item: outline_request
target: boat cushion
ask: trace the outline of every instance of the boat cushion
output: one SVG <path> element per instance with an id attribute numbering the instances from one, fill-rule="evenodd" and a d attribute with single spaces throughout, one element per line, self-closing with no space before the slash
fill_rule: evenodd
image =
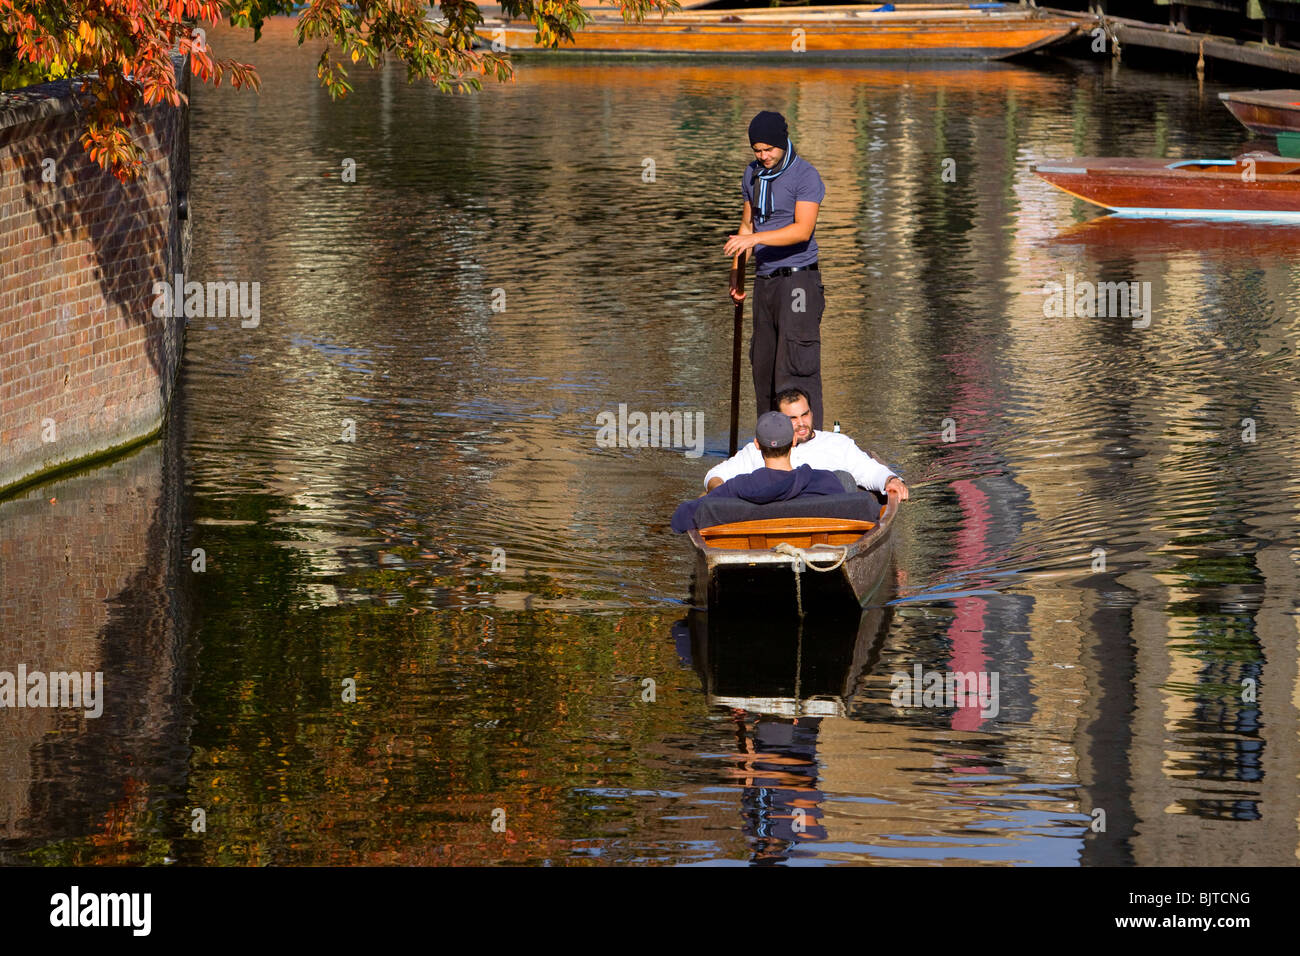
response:
<path id="1" fill-rule="evenodd" d="M 877 522 L 884 499 L 874 492 L 857 491 L 838 495 L 806 495 L 791 500 L 759 505 L 734 498 L 718 498 L 705 500 L 694 513 L 696 528 L 707 528 L 717 525 L 754 520 L 805 517 L 820 517 Z"/>

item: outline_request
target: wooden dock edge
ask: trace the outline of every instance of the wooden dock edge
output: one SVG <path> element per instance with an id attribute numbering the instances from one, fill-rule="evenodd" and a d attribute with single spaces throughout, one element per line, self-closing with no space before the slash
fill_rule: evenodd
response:
<path id="1" fill-rule="evenodd" d="M 1071 11 L 1042 7 L 1045 12 L 1073 16 L 1083 21 L 1092 20 L 1107 32 L 1109 51 L 1111 42 L 1116 41 L 1121 55 L 1124 47 L 1129 46 L 1173 52 L 1290 73 L 1300 73 L 1300 51 L 1255 41 L 1241 41 L 1228 37 L 1190 32 L 1184 28 L 1152 23 L 1133 19 L 1078 11 Z M 1086 25 L 1079 31 L 1087 35 L 1094 27 Z"/>

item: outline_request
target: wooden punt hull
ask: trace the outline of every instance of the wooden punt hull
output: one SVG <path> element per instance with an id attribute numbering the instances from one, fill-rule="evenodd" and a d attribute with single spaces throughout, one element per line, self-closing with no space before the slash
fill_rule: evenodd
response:
<path id="1" fill-rule="evenodd" d="M 485 43 L 502 36 L 494 31 L 504 29 L 504 40 L 510 53 L 567 52 L 584 54 L 679 55 L 722 57 L 871 60 L 883 59 L 1003 59 L 1051 46 L 1072 38 L 1082 26 L 1080 20 L 1012 6 L 1004 11 L 975 11 L 967 9 L 901 8 L 892 13 L 871 14 L 851 8 L 848 12 L 820 12 L 818 8 L 773 13 L 760 10 L 721 10 L 686 12 L 629 24 L 620 18 L 599 15 L 575 33 L 574 42 L 552 52 L 534 46 L 534 29 L 529 23 L 485 21 L 478 34 Z"/>
<path id="2" fill-rule="evenodd" d="M 1047 161 L 1034 166 L 1035 174 L 1065 192 L 1125 216 L 1173 218 L 1255 219 L 1273 221 L 1294 221 L 1300 218 L 1300 160 L 1262 154 L 1247 154 L 1232 160 L 1192 160 L 1089 158 Z"/>
<path id="3" fill-rule="evenodd" d="M 891 494 L 877 523 L 800 518 L 742 522 L 689 531 L 689 538 L 698 555 L 694 583 L 694 601 L 711 609 L 726 606 L 758 607 L 775 605 L 794 608 L 798 599 L 807 613 L 836 613 L 850 606 L 861 607 L 881 583 L 892 554 L 892 529 L 900 501 Z M 817 557 L 817 541 L 847 548 L 844 561 L 834 571 L 816 571 L 806 567 L 800 574 L 801 597 L 797 596 L 794 569 L 796 557 L 773 550 L 779 542 L 810 550 L 817 564 L 828 565 L 839 555 L 823 550 L 826 558 Z M 734 540 L 720 547 L 720 537 L 746 535 L 754 547 L 738 547 Z M 843 528 L 826 533 L 825 528 Z"/>
<path id="4" fill-rule="evenodd" d="M 1266 135 L 1292 131 L 1300 131 L 1300 90 L 1261 90 L 1244 92 L 1227 92 L 1219 94 L 1221 101 L 1239 122 L 1252 131 Z"/>

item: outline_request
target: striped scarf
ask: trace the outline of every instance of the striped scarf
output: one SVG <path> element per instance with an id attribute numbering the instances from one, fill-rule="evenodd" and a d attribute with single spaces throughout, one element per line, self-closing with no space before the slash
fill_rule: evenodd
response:
<path id="1" fill-rule="evenodd" d="M 772 181 L 786 171 L 796 158 L 796 150 L 788 138 L 782 162 L 776 167 L 770 170 L 763 169 L 761 162 L 756 161 L 757 167 L 754 178 L 751 183 L 751 188 L 755 190 L 754 210 L 759 224 L 763 223 L 773 214 Z"/>

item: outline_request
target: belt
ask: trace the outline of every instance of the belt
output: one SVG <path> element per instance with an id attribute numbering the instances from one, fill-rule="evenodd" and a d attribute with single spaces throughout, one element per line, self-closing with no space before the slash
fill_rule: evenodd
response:
<path id="1" fill-rule="evenodd" d="M 819 271 L 818 263 L 815 262 L 809 265 L 798 267 L 785 267 L 779 268 L 768 274 L 756 278 L 785 277 L 801 271 L 810 270 L 815 271 Z"/>

